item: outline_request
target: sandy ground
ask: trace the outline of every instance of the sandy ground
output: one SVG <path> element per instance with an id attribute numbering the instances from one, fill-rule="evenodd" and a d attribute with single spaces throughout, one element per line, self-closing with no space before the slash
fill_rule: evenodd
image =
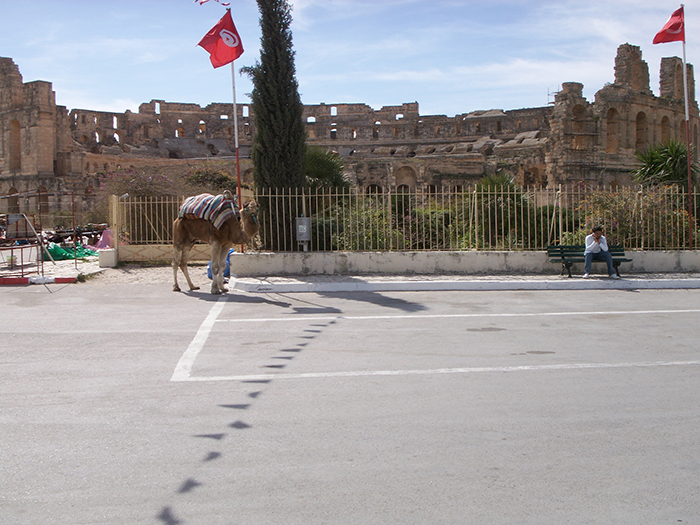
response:
<path id="1" fill-rule="evenodd" d="M 142 283 L 172 283 L 172 268 L 168 265 L 153 266 L 132 264 L 122 265 L 116 268 L 100 268 L 97 257 L 89 257 L 78 261 L 72 260 L 56 261 L 55 264 L 49 261 L 45 262 L 43 266 L 43 275 L 50 277 L 77 277 L 81 282 L 84 276 L 86 283 L 99 285 L 118 283 L 126 284 L 131 283 L 137 284 Z M 206 265 L 198 264 L 190 264 L 190 275 L 196 283 L 200 285 L 207 281 L 206 272 Z M 22 270 L 15 268 L 11 269 L 4 265 L 0 269 L 0 277 L 16 277 L 22 275 Z M 32 276 L 37 275 L 37 265 L 27 265 L 24 269 L 24 275 Z"/>

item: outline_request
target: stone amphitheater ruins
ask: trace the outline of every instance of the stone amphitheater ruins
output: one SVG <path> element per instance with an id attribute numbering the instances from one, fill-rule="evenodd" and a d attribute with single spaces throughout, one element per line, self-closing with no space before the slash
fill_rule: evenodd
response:
<path id="1" fill-rule="evenodd" d="M 362 103 L 304 105 L 309 144 L 336 151 L 345 159 L 348 177 L 361 192 L 381 192 L 420 188 L 429 192 L 457 191 L 498 170 L 510 172 L 521 185 L 543 186 L 576 183 L 613 187 L 633 184 L 628 171 L 635 166 L 635 152 L 671 138 L 685 140 L 682 60 L 676 56 L 661 59 L 659 97 L 651 92 L 648 66 L 638 46 L 624 44 L 618 47 L 613 82 L 598 90 L 592 102 L 583 97 L 583 84 L 566 81 L 549 106 L 511 110 L 494 109 L 455 115 L 420 115 L 417 101 L 375 110 Z M 156 100 L 141 104 L 138 112 L 113 113 L 57 106 L 50 81 L 23 82 L 19 68 L 11 58 L 0 58 L 0 197 L 0 213 L 25 212 L 30 200 L 19 197 L 30 194 L 38 195 L 41 213 L 68 209 L 77 199 L 83 211 L 92 208 L 103 173 L 120 169 L 154 167 L 188 170 L 209 163 L 235 173 L 232 104 L 215 103 L 205 106 Z M 237 117 L 240 137 L 241 171 L 245 183 L 252 184 L 253 167 L 249 155 L 256 124 L 250 106 L 239 104 Z M 699 120 L 692 65 L 687 65 L 692 140 L 697 145 Z"/>

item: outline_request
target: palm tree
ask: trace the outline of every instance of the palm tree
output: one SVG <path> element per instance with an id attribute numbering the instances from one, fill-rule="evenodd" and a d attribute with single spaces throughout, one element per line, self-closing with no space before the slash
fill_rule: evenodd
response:
<path id="1" fill-rule="evenodd" d="M 682 188 L 686 186 L 688 178 L 687 157 L 687 145 L 672 139 L 667 142 L 658 144 L 644 151 L 636 153 L 637 159 L 641 162 L 641 166 L 632 171 L 635 181 L 644 186 L 652 186 L 676 184 Z M 699 169 L 697 163 L 692 163 L 691 168 L 692 182 L 695 186 Z"/>

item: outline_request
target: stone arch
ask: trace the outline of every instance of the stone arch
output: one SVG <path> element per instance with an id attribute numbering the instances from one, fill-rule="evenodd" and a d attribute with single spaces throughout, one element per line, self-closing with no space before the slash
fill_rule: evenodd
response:
<path id="1" fill-rule="evenodd" d="M 184 138 L 185 136 L 185 131 L 183 127 L 181 126 L 175 129 L 175 138 Z"/>
<path id="2" fill-rule="evenodd" d="M 395 183 L 397 187 L 402 186 L 407 186 L 411 191 L 415 190 L 417 183 L 417 176 L 415 171 L 412 167 L 408 166 L 403 166 L 394 172 Z"/>
<path id="3" fill-rule="evenodd" d="M 204 134 L 206 131 L 206 124 L 204 120 L 200 120 L 199 122 L 199 126 L 198 130 L 199 134 Z"/>
<path id="4" fill-rule="evenodd" d="M 383 193 L 383 189 L 380 185 L 376 184 L 368 184 L 366 188 L 366 194 L 369 195 L 377 194 L 381 194 Z"/>
<path id="5" fill-rule="evenodd" d="M 662 143 L 667 143 L 671 137 L 670 136 L 670 120 L 668 116 L 664 116 L 661 120 L 660 141 Z"/>
<path id="6" fill-rule="evenodd" d="M 245 183 L 253 183 L 254 181 L 254 169 L 250 168 L 244 171 L 242 175 L 242 182 Z"/>
<path id="7" fill-rule="evenodd" d="M 9 170 L 21 170 L 21 128 L 19 123 L 15 118 L 10 124 L 9 160 Z"/>
<path id="8" fill-rule="evenodd" d="M 648 122 L 646 113 L 640 111 L 636 117 L 636 124 L 635 147 L 636 151 L 641 151 L 645 150 L 648 146 Z"/>
<path id="9" fill-rule="evenodd" d="M 607 113 L 606 124 L 607 133 L 606 134 L 606 153 L 614 153 L 618 152 L 620 140 L 619 133 L 620 129 L 619 120 L 619 112 L 614 108 L 610 108 Z"/>

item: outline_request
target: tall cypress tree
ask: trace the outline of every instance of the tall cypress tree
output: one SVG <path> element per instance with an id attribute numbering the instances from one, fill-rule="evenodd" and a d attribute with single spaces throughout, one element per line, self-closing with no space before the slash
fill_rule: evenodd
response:
<path id="1" fill-rule="evenodd" d="M 257 0 L 260 14 L 260 23 L 262 31 L 260 62 L 243 70 L 251 77 L 253 84 L 252 105 L 255 121 L 255 133 L 252 152 L 255 182 L 258 188 L 301 188 L 304 184 L 304 163 L 306 132 L 303 120 L 303 107 L 298 90 L 298 83 L 295 76 L 294 54 L 290 26 L 292 19 L 290 6 L 286 0 Z"/>

